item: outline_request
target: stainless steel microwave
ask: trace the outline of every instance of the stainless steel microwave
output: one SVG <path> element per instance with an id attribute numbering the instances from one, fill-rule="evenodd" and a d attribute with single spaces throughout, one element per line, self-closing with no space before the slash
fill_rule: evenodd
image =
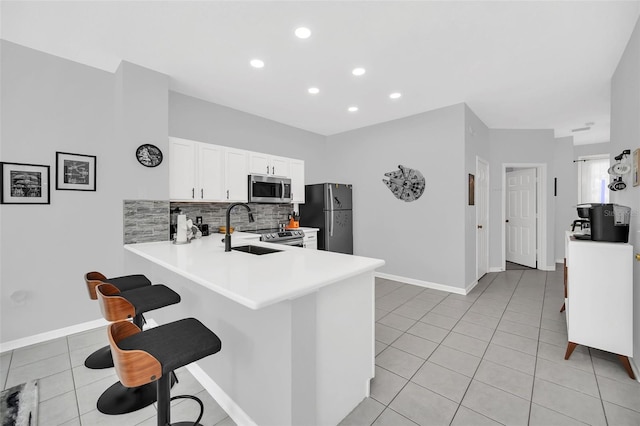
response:
<path id="1" fill-rule="evenodd" d="M 262 175 L 249 175 L 248 180 L 249 186 L 248 190 L 249 194 L 249 202 L 258 203 L 291 203 L 291 179 L 287 178 L 277 177 Z"/>

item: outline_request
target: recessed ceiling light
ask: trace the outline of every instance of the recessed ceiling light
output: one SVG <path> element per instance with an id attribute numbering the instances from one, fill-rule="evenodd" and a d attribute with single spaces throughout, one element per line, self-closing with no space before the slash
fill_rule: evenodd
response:
<path id="1" fill-rule="evenodd" d="M 263 61 L 259 59 L 253 59 L 250 61 L 250 65 L 255 68 L 263 68 L 264 66 L 265 65 Z"/>
<path id="2" fill-rule="evenodd" d="M 312 87 L 308 89 L 308 93 L 313 94 L 317 94 L 319 93 L 319 89 L 316 87 Z"/>
<path id="3" fill-rule="evenodd" d="M 397 99 L 401 97 L 402 95 L 402 94 L 398 92 L 393 92 L 395 93 L 392 93 L 388 96 L 392 99 Z"/>
<path id="4" fill-rule="evenodd" d="M 361 76 L 365 74 L 366 70 L 363 68 L 356 68 L 352 70 L 352 74 L 356 76 Z"/>
<path id="5" fill-rule="evenodd" d="M 297 37 L 301 39 L 306 39 L 310 37 L 311 33 L 310 29 L 309 29 L 305 27 L 298 27 L 294 32 Z"/>
<path id="6" fill-rule="evenodd" d="M 356 106 L 352 106 L 348 108 L 348 111 L 351 112 L 356 112 L 358 111 L 358 107 Z"/>

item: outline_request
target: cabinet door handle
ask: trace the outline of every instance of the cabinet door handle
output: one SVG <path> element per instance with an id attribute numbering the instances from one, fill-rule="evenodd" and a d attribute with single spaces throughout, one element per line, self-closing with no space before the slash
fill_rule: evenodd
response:
<path id="1" fill-rule="evenodd" d="M 201 187 L 201 199 L 204 199 L 203 190 Z"/>
<path id="2" fill-rule="evenodd" d="M 267 170 L 266 173 L 269 174 L 269 167 L 267 164 L 266 169 Z"/>
<path id="3" fill-rule="evenodd" d="M 229 190 L 227 190 L 226 193 L 226 198 L 229 199 Z"/>
<path id="4" fill-rule="evenodd" d="M 196 198 L 195 197 L 195 188 L 192 188 L 192 199 Z"/>
<path id="5" fill-rule="evenodd" d="M 275 166 L 272 166 L 272 174 L 275 174 Z"/>

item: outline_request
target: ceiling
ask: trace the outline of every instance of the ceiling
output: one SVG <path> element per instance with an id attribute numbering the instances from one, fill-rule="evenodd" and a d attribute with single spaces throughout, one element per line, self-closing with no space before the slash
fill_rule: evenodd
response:
<path id="1" fill-rule="evenodd" d="M 459 103 L 465 101 L 489 128 L 554 129 L 557 137 L 573 135 L 575 144 L 609 141 L 610 81 L 640 13 L 639 1 L 496 1 L 435 1 L 306 1 L 284 2 L 258 1 L 163 1 L 85 1 L 67 2 L 1 1 L 1 38 L 113 73 L 122 59 L 169 75 L 172 90 L 324 135 L 330 135 Z M 292 34 L 299 25 L 311 29 L 311 37 L 302 41 Z M 258 57 L 266 63 L 263 69 L 252 68 L 248 61 Z M 354 67 L 365 67 L 366 73 L 358 78 L 350 73 Z M 570 132 L 593 121 L 590 131 Z M 314 96 L 306 92 L 313 85 L 321 90 Z M 401 91 L 402 98 L 391 100 L 388 94 Z M 358 112 L 348 112 L 347 107 L 357 105 Z"/>

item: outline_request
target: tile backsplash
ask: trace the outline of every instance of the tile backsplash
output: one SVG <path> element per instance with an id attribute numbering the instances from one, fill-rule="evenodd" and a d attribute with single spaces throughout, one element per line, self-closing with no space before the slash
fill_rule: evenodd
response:
<path id="1" fill-rule="evenodd" d="M 170 202 L 166 200 L 124 200 L 123 212 L 124 220 L 124 244 L 169 240 L 170 212 L 176 208 L 180 208 L 181 213 L 196 222 L 196 216 L 202 216 L 203 224 L 208 224 L 211 233 L 217 232 L 218 226 L 225 226 L 225 216 L 229 203 L 188 203 Z M 237 231 L 261 229 L 275 227 L 282 223 L 288 223 L 288 216 L 294 208 L 292 204 L 259 204 L 251 203 L 250 205 L 256 222 L 249 223 L 246 209 L 239 207 L 234 208 L 231 214 L 231 224 Z"/>
<path id="2" fill-rule="evenodd" d="M 289 215 L 293 209 L 293 205 L 289 204 L 260 204 L 250 203 L 250 205 L 255 220 L 252 224 L 248 220 L 248 215 L 246 209 L 242 207 L 237 207 L 232 210 L 231 215 L 231 224 L 237 231 L 261 229 L 273 227 L 277 227 L 281 223 L 287 223 Z M 211 233 L 216 233 L 219 226 L 224 226 L 226 221 L 225 216 L 229 203 L 177 203 L 171 202 L 171 209 L 180 208 L 182 214 L 186 214 L 187 218 L 191 219 L 195 222 L 197 216 L 202 216 L 204 224 L 208 224 Z"/>
<path id="3" fill-rule="evenodd" d="M 168 200 L 124 200 L 123 204 L 124 238 L 124 243 L 126 244 L 169 240 L 169 214 L 170 204 Z"/>

